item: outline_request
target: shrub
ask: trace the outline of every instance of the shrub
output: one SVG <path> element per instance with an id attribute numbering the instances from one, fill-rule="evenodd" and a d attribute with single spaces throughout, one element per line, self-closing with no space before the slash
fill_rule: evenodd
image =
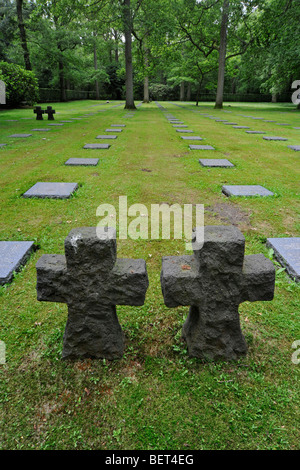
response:
<path id="1" fill-rule="evenodd" d="M 6 103 L 10 106 L 16 106 L 25 101 L 29 104 L 32 105 L 38 101 L 39 95 L 38 82 L 33 72 L 25 70 L 24 68 L 16 64 L 9 63 L 2 61 L 0 64 L 0 77 L 5 82 L 6 88 Z"/>

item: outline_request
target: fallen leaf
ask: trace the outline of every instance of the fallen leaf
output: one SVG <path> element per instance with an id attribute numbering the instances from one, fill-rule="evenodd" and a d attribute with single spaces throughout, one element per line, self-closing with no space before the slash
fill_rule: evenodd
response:
<path id="1" fill-rule="evenodd" d="M 192 268 L 188 265 L 183 265 L 182 264 L 181 269 L 185 270 L 189 270 Z"/>

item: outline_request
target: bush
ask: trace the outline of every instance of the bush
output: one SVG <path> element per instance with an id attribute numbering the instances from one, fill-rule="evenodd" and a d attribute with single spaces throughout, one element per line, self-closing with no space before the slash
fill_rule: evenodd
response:
<path id="1" fill-rule="evenodd" d="M 39 95 L 38 82 L 33 72 L 25 70 L 24 68 L 18 65 L 2 61 L 0 64 L 0 77 L 5 82 L 6 88 L 6 103 L 10 106 L 16 106 L 25 101 L 30 105 L 32 105 L 38 101 Z"/>

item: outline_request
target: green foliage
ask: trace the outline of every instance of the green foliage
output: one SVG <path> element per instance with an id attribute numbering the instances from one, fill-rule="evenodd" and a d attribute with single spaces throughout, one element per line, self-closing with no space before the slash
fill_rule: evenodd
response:
<path id="1" fill-rule="evenodd" d="M 11 106 L 16 106 L 25 100 L 28 104 L 32 105 L 37 102 L 39 95 L 38 85 L 37 80 L 34 73 L 26 70 L 22 67 L 18 65 L 9 63 L 2 61 L 0 63 L 0 67 L 1 79 L 5 82 L 6 86 L 6 94 L 7 104 Z"/>

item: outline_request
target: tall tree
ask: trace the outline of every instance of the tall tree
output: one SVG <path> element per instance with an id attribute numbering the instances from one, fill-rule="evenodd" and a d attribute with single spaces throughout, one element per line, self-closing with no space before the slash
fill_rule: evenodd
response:
<path id="1" fill-rule="evenodd" d="M 26 70 L 30 70 L 31 71 L 32 69 L 29 52 L 27 42 L 27 38 L 25 25 L 23 17 L 23 0 L 16 0 L 16 8 L 17 12 L 18 26 L 20 35 L 22 50 L 23 48 L 24 61 Z"/>
<path id="2" fill-rule="evenodd" d="M 131 0 L 121 0 L 121 1 L 123 28 L 125 40 L 125 57 L 126 79 L 126 96 L 125 109 L 136 109 L 134 102 L 133 81 L 133 74 L 132 51 L 132 41 L 133 21 L 131 5 Z"/>
<path id="3" fill-rule="evenodd" d="M 224 0 L 222 10 L 222 17 L 220 31 L 219 59 L 218 76 L 218 80 L 216 98 L 215 108 L 219 109 L 223 107 L 224 84 L 225 70 L 226 57 L 227 39 L 227 33 L 229 13 L 229 8 L 230 4 L 229 0 Z"/>

